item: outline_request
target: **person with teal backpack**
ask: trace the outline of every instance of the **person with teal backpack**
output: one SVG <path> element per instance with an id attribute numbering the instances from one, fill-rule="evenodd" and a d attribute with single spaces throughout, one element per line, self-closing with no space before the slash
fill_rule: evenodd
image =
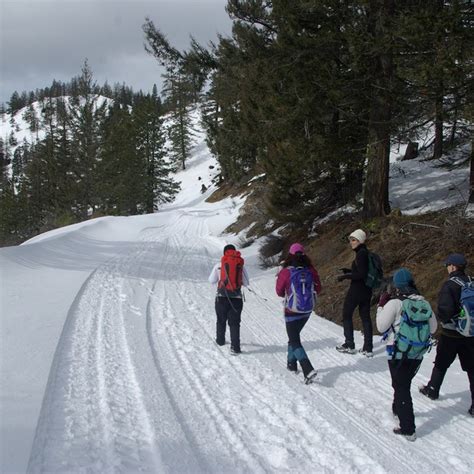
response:
<path id="1" fill-rule="evenodd" d="M 411 395 L 411 383 L 419 368 L 424 355 L 431 348 L 431 335 L 437 330 L 437 323 L 436 318 L 429 303 L 419 294 L 410 271 L 404 267 L 395 272 L 393 279 L 393 291 L 381 293 L 377 310 L 376 322 L 377 328 L 385 337 L 388 360 L 388 364 L 391 376 L 394 395 L 392 406 L 393 413 L 399 419 L 400 425 L 392 430 L 395 434 L 403 436 L 410 441 L 414 441 L 416 437 L 416 431 L 415 420 Z"/>

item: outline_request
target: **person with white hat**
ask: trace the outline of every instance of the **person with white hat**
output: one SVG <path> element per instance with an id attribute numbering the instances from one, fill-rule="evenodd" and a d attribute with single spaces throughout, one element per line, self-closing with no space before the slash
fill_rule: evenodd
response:
<path id="1" fill-rule="evenodd" d="M 373 357 L 373 333 L 372 322 L 370 316 L 370 304 L 372 296 L 372 289 L 365 284 L 369 270 L 369 252 L 365 244 L 366 238 L 366 233 L 361 229 L 357 229 L 349 235 L 349 242 L 352 249 L 355 253 L 355 258 L 350 269 L 348 268 L 341 268 L 342 274 L 337 277 L 338 282 L 348 279 L 351 281 L 343 306 L 343 322 L 345 342 L 335 347 L 339 352 L 351 354 L 356 354 L 354 339 L 353 320 L 353 314 L 356 308 L 359 308 L 359 313 L 363 324 L 364 344 L 362 348 L 359 352 L 368 357 Z"/>

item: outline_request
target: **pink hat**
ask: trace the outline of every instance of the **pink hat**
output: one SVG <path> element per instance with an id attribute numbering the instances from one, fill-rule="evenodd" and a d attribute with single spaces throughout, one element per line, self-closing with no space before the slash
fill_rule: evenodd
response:
<path id="1" fill-rule="evenodd" d="M 303 245 L 302 245 L 299 243 L 295 243 L 291 245 L 289 249 L 289 253 L 290 255 L 294 255 L 299 252 L 300 253 L 304 254 L 305 253 Z"/>

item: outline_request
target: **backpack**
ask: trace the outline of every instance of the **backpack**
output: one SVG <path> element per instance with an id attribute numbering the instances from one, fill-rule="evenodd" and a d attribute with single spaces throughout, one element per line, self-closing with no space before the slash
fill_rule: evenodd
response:
<path id="1" fill-rule="evenodd" d="M 430 304 L 425 300 L 415 300 L 407 298 L 402 301 L 402 307 L 399 327 L 395 334 L 392 358 L 397 359 L 421 359 L 431 346 L 431 334 L 430 330 L 429 319 L 433 313 Z"/>
<path id="2" fill-rule="evenodd" d="M 290 287 L 289 292 L 286 296 L 285 301 L 285 308 L 293 313 L 308 313 L 312 312 L 315 302 L 315 297 L 313 276 L 309 267 L 288 267 L 290 274 Z"/>
<path id="3" fill-rule="evenodd" d="M 379 255 L 375 253 L 368 251 L 368 272 L 367 276 L 365 280 L 365 285 L 370 288 L 376 288 L 380 287 L 383 277 L 383 272 L 382 261 Z"/>
<path id="4" fill-rule="evenodd" d="M 239 251 L 233 250 L 227 250 L 221 259 L 220 276 L 218 284 L 218 294 L 229 297 L 236 297 L 241 295 L 242 278 L 244 261 Z"/>
<path id="5" fill-rule="evenodd" d="M 474 282 L 471 278 L 466 282 L 459 278 L 454 277 L 450 279 L 461 286 L 461 291 L 460 302 L 461 310 L 458 316 L 454 319 L 457 331 L 464 336 L 469 337 L 474 337 Z"/>

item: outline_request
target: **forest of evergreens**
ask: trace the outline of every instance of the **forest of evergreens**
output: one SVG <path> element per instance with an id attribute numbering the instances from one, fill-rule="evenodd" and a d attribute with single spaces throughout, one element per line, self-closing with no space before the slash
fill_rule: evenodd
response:
<path id="1" fill-rule="evenodd" d="M 369 217 L 389 213 L 388 178 L 390 144 L 395 140 L 411 141 L 416 149 L 417 137 L 428 128 L 433 128 L 432 157 L 438 158 L 458 140 L 472 136 L 473 96 L 473 31 L 474 14 L 472 2 L 435 0 L 398 2 L 394 0 L 349 1 L 331 0 L 228 0 L 227 10 L 234 22 L 231 38 L 222 38 L 207 51 L 192 40 L 189 51 L 177 52 L 149 19 L 144 27 L 152 53 L 178 77 L 201 79 L 204 72 L 211 81 L 206 94 L 206 118 L 209 146 L 220 162 L 225 180 L 238 180 L 255 166 L 266 172 L 270 195 L 267 205 L 270 211 L 281 218 L 299 221 L 317 216 L 363 192 L 363 213 Z"/>
<path id="2" fill-rule="evenodd" d="M 222 180 L 235 184 L 253 172 L 265 173 L 268 193 L 264 202 L 269 213 L 281 221 L 306 222 L 350 201 L 360 202 L 362 214 L 370 218 L 390 213 L 390 199 L 388 191 L 390 145 L 395 141 L 410 143 L 408 158 L 417 155 L 419 136 L 432 129 L 433 140 L 425 148 L 437 159 L 447 150 L 473 138 L 474 96 L 474 8 L 470 0 L 417 0 L 228 0 L 226 9 L 233 21 L 232 34 L 204 47 L 192 39 L 187 50 L 179 52 L 149 18 L 143 24 L 147 50 L 165 69 L 162 102 L 155 88 L 151 94 L 136 93 L 124 86 L 95 86 L 86 65 L 81 76 L 67 85 L 54 83 L 52 87 L 29 94 L 14 94 L 7 107 L 11 112 L 38 100 L 44 105 L 40 118 L 30 111 L 29 124 L 46 130 L 46 137 L 33 146 L 18 146 L 13 157 L 4 152 L 15 145 L 2 143 L 2 171 L 11 163 L 13 175 L 3 173 L 1 188 L 2 215 L 0 232 L 2 241 L 17 241 L 46 228 L 84 219 L 90 215 L 151 213 L 158 203 L 171 198 L 177 187 L 171 181 L 169 162 L 164 160 L 162 117 L 167 112 L 175 125 L 169 132 L 174 166 L 185 167 L 190 145 L 189 107 L 201 105 L 209 148 L 220 163 Z M 97 107 L 91 99 L 95 93 L 112 99 Z M 74 108 L 67 107 L 62 97 L 77 102 Z M 471 201 L 474 178 L 471 153 Z"/>
<path id="3" fill-rule="evenodd" d="M 117 86 L 112 90 L 106 86 L 100 87 L 94 82 L 91 71 L 86 62 L 79 77 L 66 84 L 55 83 L 50 87 L 29 95 L 14 93 L 8 107 L 13 127 L 20 110 L 24 110 L 20 118 L 26 122 L 35 140 L 18 143 L 14 132 L 5 140 L 0 137 L 0 158 L 2 173 L 0 185 L 0 240 L 3 245 L 17 243 L 46 230 L 102 215 L 130 215 L 153 212 L 162 203 L 171 201 L 179 188 L 171 173 L 184 163 L 181 156 L 172 151 L 179 146 L 172 141 L 169 147 L 165 147 L 167 135 L 176 135 L 176 140 L 181 138 L 174 130 L 174 125 L 164 130 L 164 115 L 168 110 L 160 98 L 155 85 L 151 93 L 135 93 L 125 86 Z M 31 97 L 26 103 L 16 100 L 22 97 Z"/>

